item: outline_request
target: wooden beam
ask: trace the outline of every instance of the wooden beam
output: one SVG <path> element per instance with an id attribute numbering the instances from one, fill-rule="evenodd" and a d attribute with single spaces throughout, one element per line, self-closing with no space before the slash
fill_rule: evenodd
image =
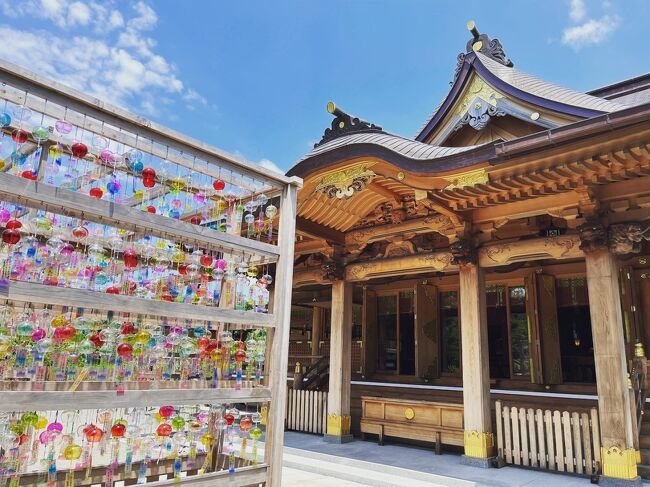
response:
<path id="1" fill-rule="evenodd" d="M 475 209 L 471 211 L 471 221 L 474 223 L 480 223 L 498 220 L 505 218 L 512 220 L 534 216 L 548 213 L 549 209 L 576 206 L 582 198 L 577 192 L 566 192 L 557 194 L 545 196 L 489 207 Z"/>
<path id="2" fill-rule="evenodd" d="M 293 287 L 296 288 L 308 285 L 321 284 L 329 284 L 329 281 L 326 281 L 323 277 L 323 272 L 320 267 L 299 267 L 294 270 L 293 281 Z"/>
<path id="3" fill-rule="evenodd" d="M 316 253 L 316 252 L 331 253 L 332 246 L 328 244 L 326 240 L 318 238 L 318 239 L 309 240 L 305 240 L 296 242 L 294 250 L 294 255 L 300 255 Z"/>
<path id="4" fill-rule="evenodd" d="M 143 390 L 135 389 L 137 382 L 131 382 L 134 389 L 126 389 L 122 394 L 118 394 L 110 387 L 104 390 L 83 390 L 84 386 L 97 383 L 85 382 L 81 384 L 81 388 L 73 392 L 65 391 L 3 391 L 3 396 L 6 400 L 0 401 L 0 411 L 29 411 L 34 410 L 34 404 L 38 404 L 40 410 L 47 411 L 61 409 L 67 409 L 74 403 L 83 404 L 84 409 L 102 409 L 109 403 L 113 408 L 126 407 L 144 407 L 161 406 L 167 404 L 181 405 L 194 404 L 268 402 L 271 398 L 271 390 L 266 387 L 244 387 L 238 391 L 233 387 L 177 389 L 161 389 Z"/>
<path id="5" fill-rule="evenodd" d="M 367 189 L 368 189 L 384 197 L 388 200 L 393 202 L 397 207 L 401 207 L 402 203 L 400 198 L 397 194 L 381 185 L 375 181 L 374 181 L 367 185 Z"/>
<path id="6" fill-rule="evenodd" d="M 299 216 L 296 219 L 296 224 L 297 232 L 315 238 L 319 238 L 335 244 L 344 245 L 345 241 L 345 234 L 341 232 Z"/>
<path id="7" fill-rule="evenodd" d="M 365 261 L 346 265 L 346 280 L 353 281 L 362 281 L 374 278 L 398 276 L 403 276 L 412 274 L 431 273 L 437 271 L 449 271 L 456 270 L 457 266 L 452 263 L 452 255 L 448 252 L 436 252 L 432 253 L 422 253 L 400 257 L 371 261 Z"/>
<path id="8" fill-rule="evenodd" d="M 635 178 L 623 181 L 615 182 L 594 188 L 594 192 L 598 199 L 603 202 L 611 200 L 623 198 L 629 196 L 638 196 L 650 194 L 650 176 L 644 176 L 646 177 Z"/>
<path id="9" fill-rule="evenodd" d="M 165 316 L 175 319 L 188 319 L 204 321 L 218 321 L 228 323 L 245 324 L 262 327 L 273 327 L 275 323 L 275 316 L 271 314 L 225 309 L 209 306 L 198 306 L 186 303 L 168 302 L 123 295 L 114 295 L 100 292 L 44 285 L 35 283 L 16 281 L 9 281 L 0 286 L 0 298 L 24 302 L 30 302 L 99 310 L 123 312 L 146 315 Z"/>
<path id="10" fill-rule="evenodd" d="M 150 234 L 164 238 L 173 237 L 225 252 L 244 252 L 276 259 L 280 252 L 277 246 L 247 238 L 222 232 L 180 221 L 160 215 L 150 214 L 128 206 L 116 204 L 108 200 L 99 200 L 89 196 L 11 175 L 0 173 L 0 199 L 39 209 L 62 213 L 66 215 L 103 224 L 109 222 L 126 230 L 138 231 L 145 230 Z"/>
<path id="11" fill-rule="evenodd" d="M 540 238 L 488 245 L 480 248 L 478 252 L 479 264 L 483 267 L 494 267 L 507 265 L 518 262 L 525 262 L 544 259 L 552 259 L 557 260 L 579 258 L 585 257 L 580 247 L 580 238 L 576 235 L 566 235 L 557 237 Z"/>
<path id="12" fill-rule="evenodd" d="M 451 220 L 447 216 L 441 215 L 430 216 L 408 220 L 395 224 L 383 225 L 346 232 L 345 237 L 346 250 L 353 252 L 360 252 L 367 244 L 377 241 L 383 240 L 390 237 L 410 232 L 418 233 L 426 233 L 434 231 L 446 235 L 454 231 L 454 226 Z"/>

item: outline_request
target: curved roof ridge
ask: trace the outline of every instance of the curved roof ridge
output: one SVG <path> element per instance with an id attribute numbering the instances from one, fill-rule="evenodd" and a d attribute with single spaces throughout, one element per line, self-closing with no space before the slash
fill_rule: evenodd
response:
<path id="1" fill-rule="evenodd" d="M 479 146 L 454 147 L 438 146 L 428 144 L 395 134 L 384 132 L 379 133 L 354 133 L 338 137 L 314 148 L 302 157 L 298 162 L 330 151 L 341 147 L 359 144 L 372 144 L 381 146 L 394 152 L 412 159 L 425 160 L 447 155 L 454 154 L 470 150 Z"/>
<path id="2" fill-rule="evenodd" d="M 501 80 L 513 87 L 536 96 L 565 104 L 602 112 L 612 112 L 627 108 L 627 105 L 614 102 L 553 83 L 496 62 L 479 52 L 476 57 L 486 68 Z"/>
<path id="3" fill-rule="evenodd" d="M 448 111 L 455 103 L 472 71 L 474 71 L 493 87 L 523 101 L 536 105 L 544 106 L 553 111 L 565 113 L 584 119 L 604 113 L 612 112 L 628 108 L 627 104 L 618 103 L 581 92 L 555 84 L 505 65 L 494 60 L 480 52 L 472 52 L 463 56 L 455 79 L 450 89 L 441 102 L 433 111 L 415 135 L 415 139 L 422 141 L 426 139 L 440 123 Z"/>

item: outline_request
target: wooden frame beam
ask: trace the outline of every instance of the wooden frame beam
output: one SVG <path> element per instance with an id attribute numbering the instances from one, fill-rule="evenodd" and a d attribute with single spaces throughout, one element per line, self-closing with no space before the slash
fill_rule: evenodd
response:
<path id="1" fill-rule="evenodd" d="M 374 181 L 367 185 L 367 189 L 368 189 L 384 197 L 388 200 L 394 203 L 397 207 L 401 207 L 402 203 L 399 195 L 388 189 L 384 187 L 377 182 Z"/>
<path id="2" fill-rule="evenodd" d="M 294 250 L 294 256 L 316 253 L 317 252 L 321 252 L 329 254 L 332 252 L 332 247 L 326 240 L 319 238 L 311 240 L 305 240 L 296 242 Z"/>
<path id="3" fill-rule="evenodd" d="M 512 220 L 534 216 L 547 213 L 558 208 L 577 206 L 581 199 L 581 195 L 576 192 L 566 192 L 553 195 L 544 196 L 521 201 L 517 201 L 496 206 L 475 209 L 471 211 L 471 219 L 474 224 L 504 219 Z"/>
<path id="4" fill-rule="evenodd" d="M 345 245 L 345 235 L 344 233 L 309 220 L 303 217 L 297 216 L 296 219 L 296 232 L 315 238 L 319 238 L 335 244 Z"/>

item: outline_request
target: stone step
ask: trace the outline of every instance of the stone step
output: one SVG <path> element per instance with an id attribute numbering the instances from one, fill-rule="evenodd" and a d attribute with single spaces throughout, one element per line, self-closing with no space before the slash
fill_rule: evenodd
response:
<path id="1" fill-rule="evenodd" d="M 377 487 L 475 487 L 480 484 L 470 481 L 416 471 L 348 458 L 285 447 L 283 466 L 294 469 L 306 471 L 339 479 L 358 483 L 363 485 Z"/>
<path id="2" fill-rule="evenodd" d="M 650 479 L 650 465 L 646 464 L 641 464 L 637 465 L 637 471 L 638 475 L 644 479 Z"/>

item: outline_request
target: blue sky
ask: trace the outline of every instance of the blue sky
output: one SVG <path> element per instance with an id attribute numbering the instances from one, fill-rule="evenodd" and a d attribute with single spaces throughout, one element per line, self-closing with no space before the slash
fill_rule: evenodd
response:
<path id="1" fill-rule="evenodd" d="M 411 137 L 445 94 L 453 74 L 456 58 L 469 37 L 465 25 L 468 19 L 475 20 L 480 31 L 499 39 L 517 68 L 534 75 L 582 91 L 650 71 L 650 57 L 645 37 L 650 29 L 650 2 L 646 0 L 447 1 L 421 0 L 268 0 L 252 1 L 174 0 L 125 1 L 113 0 L 0 0 L 0 57 L 70 85 L 251 160 L 286 170 L 318 141 L 331 119 L 324 107 L 330 99 L 349 112 L 380 125 L 394 133 Z"/>

